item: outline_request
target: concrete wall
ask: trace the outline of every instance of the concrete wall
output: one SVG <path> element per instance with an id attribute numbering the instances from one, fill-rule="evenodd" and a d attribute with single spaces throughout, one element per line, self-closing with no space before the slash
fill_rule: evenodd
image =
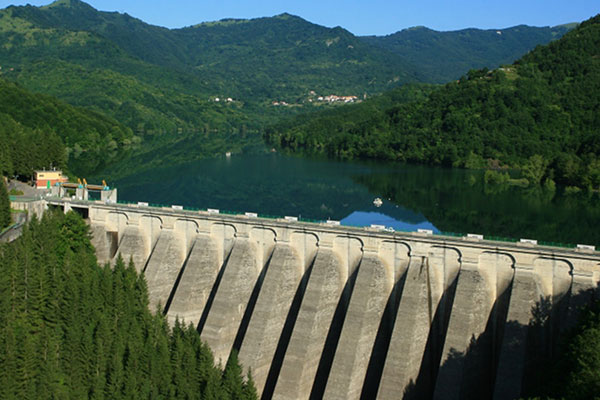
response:
<path id="1" fill-rule="evenodd" d="M 520 397 L 526 387 L 528 374 L 545 353 L 556 346 L 558 334 L 576 321 L 577 309 L 599 293 L 600 257 L 599 252 L 426 235 L 419 233 L 393 233 L 364 229 L 164 209 L 89 203 L 89 218 L 99 259 L 113 262 L 118 255 L 134 261 L 147 278 L 151 307 L 164 311 L 172 323 L 177 317 L 197 326 L 203 339 L 210 345 L 217 361 L 224 365 L 235 348 L 245 369 L 251 368 L 258 391 L 266 398 L 289 399 L 429 398 L 442 399 L 486 398 L 509 399 Z"/>
<path id="2" fill-rule="evenodd" d="M 27 218 L 28 222 L 33 216 L 40 218 L 47 207 L 47 203 L 43 200 L 25 200 L 23 201 L 11 201 L 11 208 L 15 210 L 25 211 L 27 214 Z"/>

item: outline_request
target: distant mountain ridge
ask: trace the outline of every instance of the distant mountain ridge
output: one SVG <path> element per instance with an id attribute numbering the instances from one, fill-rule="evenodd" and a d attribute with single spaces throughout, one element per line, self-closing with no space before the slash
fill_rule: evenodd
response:
<path id="1" fill-rule="evenodd" d="M 436 31 L 422 26 L 405 29 L 387 36 L 366 36 L 361 38 L 368 43 L 401 55 L 407 62 L 420 67 L 422 75 L 429 83 L 443 83 L 459 78 L 471 69 L 494 68 L 504 64 L 510 64 L 538 45 L 547 43 L 558 38 L 578 25 L 574 23 L 550 27 L 533 27 L 522 25 L 501 29 L 480 29 L 472 28 L 446 32 Z"/>
<path id="2" fill-rule="evenodd" d="M 230 96 L 273 97 L 299 96 L 309 89 L 329 91 L 351 90 L 377 92 L 401 83 L 417 79 L 411 68 L 404 67 L 401 57 L 365 44 L 352 34 L 340 28 L 331 29 L 312 24 L 298 17 L 286 14 L 273 17 L 248 20 L 243 24 L 202 24 L 191 27 L 171 30 L 147 24 L 126 14 L 101 12 L 78 0 L 57 2 L 43 8 L 29 7 L 15 7 L 12 14 L 44 27 L 90 32 L 102 37 L 125 51 L 128 55 L 148 63 L 192 74 L 198 82 L 195 89 L 201 88 L 217 96 L 219 89 L 227 89 Z"/>

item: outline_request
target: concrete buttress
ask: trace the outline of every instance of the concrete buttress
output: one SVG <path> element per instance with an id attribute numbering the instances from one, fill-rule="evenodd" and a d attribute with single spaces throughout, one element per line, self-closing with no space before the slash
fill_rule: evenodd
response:
<path id="1" fill-rule="evenodd" d="M 240 364 L 252 368 L 252 374 L 258 394 L 262 394 L 275 352 L 295 294 L 304 272 L 303 264 L 295 251 L 288 243 L 278 243 L 275 248 L 270 262 L 245 335 L 238 356 Z"/>
<path id="2" fill-rule="evenodd" d="M 180 281 L 167 312 L 168 319 L 171 324 L 178 318 L 186 324 L 191 323 L 197 327 L 204 310 L 208 299 L 222 265 L 219 261 L 217 245 L 211 237 L 207 235 L 198 235 L 188 258 L 182 275 Z"/>
<path id="3" fill-rule="evenodd" d="M 201 337 L 209 346 L 213 353 L 215 362 L 225 366 L 231 350 L 242 318 L 259 272 L 255 257 L 256 248 L 245 238 L 236 238 L 230 256 L 225 266 L 224 273 L 205 324 L 202 328 Z"/>
<path id="4" fill-rule="evenodd" d="M 490 283 L 490 277 L 480 267 L 477 253 L 466 256 L 463 254 L 461 258 L 461 267 L 458 277 L 457 285 L 438 374 L 435 386 L 434 399 L 439 400 L 457 400 L 463 398 L 463 392 L 471 389 L 473 398 L 477 398 L 479 392 L 485 383 L 481 381 L 480 371 L 472 366 L 482 362 L 490 354 L 482 354 L 471 349 L 477 345 L 477 340 L 483 335 L 495 300 L 495 289 Z"/>
<path id="5" fill-rule="evenodd" d="M 112 243 L 109 239 L 110 233 L 106 231 L 105 225 L 91 225 L 91 236 L 92 234 L 91 242 L 95 249 L 98 262 L 99 265 L 103 265 L 107 262 L 110 262 L 111 256 L 111 251 Z"/>
<path id="6" fill-rule="evenodd" d="M 324 399 L 359 399 L 363 385 L 376 336 L 394 281 L 393 270 L 388 266 L 384 265 L 375 252 L 371 252 L 364 255 L 358 268 L 358 273 L 345 319 L 324 395 Z"/>
<path id="7" fill-rule="evenodd" d="M 521 392 L 521 386 L 526 359 L 526 352 L 528 328 L 533 318 L 534 307 L 537 300 L 543 296 L 536 283 L 532 268 L 523 268 L 519 266 L 516 270 L 512 286 L 510 301 L 501 349 L 494 393 L 494 399 L 507 400 L 518 398 Z"/>
<path id="8" fill-rule="evenodd" d="M 145 275 L 148 285 L 148 293 L 151 310 L 156 310 L 160 303 L 162 313 L 166 305 L 187 255 L 185 243 L 172 229 L 164 229 L 160 234 L 157 242 L 147 264 Z"/>
<path id="9" fill-rule="evenodd" d="M 452 296 L 446 296 L 458 273 L 458 253 L 452 249 L 432 248 L 417 245 L 412 251 L 403 292 L 398 309 L 377 397 L 379 399 L 394 399 L 401 393 L 409 398 L 422 398 L 425 394 L 416 392 L 415 385 L 424 366 L 430 368 L 429 361 L 425 356 L 432 353 L 432 349 L 427 349 L 427 346 L 433 347 L 438 345 L 438 336 L 444 333 L 446 317 L 452 304 Z M 435 329 L 443 331 L 436 333 Z M 429 387 L 431 383 L 423 386 Z"/>
<path id="10" fill-rule="evenodd" d="M 332 321 L 334 313 L 344 286 L 346 276 L 341 270 L 342 266 L 338 257 L 331 248 L 320 247 L 317 253 L 296 322 L 276 385 L 273 397 L 275 399 L 308 399 L 311 391 L 325 342 L 326 337 Z"/>
<path id="11" fill-rule="evenodd" d="M 134 263 L 136 269 L 138 273 L 142 272 L 151 251 L 151 244 L 147 237 L 141 233 L 138 226 L 128 226 L 125 228 L 116 253 L 112 261 L 114 263 L 119 255 L 122 257 L 123 261 L 127 264 L 131 259 Z"/>

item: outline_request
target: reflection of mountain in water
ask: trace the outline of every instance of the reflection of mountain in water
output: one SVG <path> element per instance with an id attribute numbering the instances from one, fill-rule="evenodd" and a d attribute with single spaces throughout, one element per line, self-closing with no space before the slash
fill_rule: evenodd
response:
<path id="1" fill-rule="evenodd" d="M 236 156 L 225 158 L 204 160 L 188 164 L 159 169 L 150 174 L 138 174 L 115 182 L 121 199 L 133 201 L 146 201 L 163 204 L 177 204 L 202 208 L 216 208 L 226 210 L 258 212 L 262 214 L 301 216 L 305 218 L 339 220 L 357 210 L 376 211 L 373 200 L 378 194 L 373 194 L 363 185 L 356 184 L 350 176 L 372 173 L 370 168 L 360 164 L 352 164 L 287 157 L 276 155 Z M 425 221 L 423 216 L 384 201 L 385 213 L 397 220 L 417 224 Z"/>
<path id="2" fill-rule="evenodd" d="M 597 195 L 577 195 L 565 196 L 559 190 L 555 193 L 540 189 L 526 189 L 515 187 L 484 187 L 481 171 L 470 171 L 423 167 L 408 167 L 385 172 L 355 177 L 355 181 L 407 208 L 423 215 L 429 221 L 442 231 L 473 233 L 520 238 L 532 238 L 545 241 L 571 243 L 600 244 L 600 232 L 597 228 L 600 217 L 600 201 Z"/>
<path id="3" fill-rule="evenodd" d="M 391 218 L 379 225 L 393 226 L 395 222 L 416 228 L 433 226 L 442 231 L 473 233 L 569 243 L 600 244 L 600 230 L 595 229 L 600 218 L 600 202 L 597 196 L 565 196 L 541 190 L 528 190 L 512 187 L 484 187 L 481 172 L 427 167 L 373 163 L 348 163 L 287 157 L 276 154 L 262 155 L 235 155 L 230 158 L 211 159 L 155 170 L 151 173 L 137 174 L 115 182 L 120 199 L 165 204 L 176 204 L 200 208 L 215 208 L 242 212 L 246 211 L 279 216 L 286 215 L 317 219 L 332 219 L 364 225 L 375 223 L 386 216 Z M 374 207 L 372 200 L 380 196 L 384 202 L 381 208 Z"/>

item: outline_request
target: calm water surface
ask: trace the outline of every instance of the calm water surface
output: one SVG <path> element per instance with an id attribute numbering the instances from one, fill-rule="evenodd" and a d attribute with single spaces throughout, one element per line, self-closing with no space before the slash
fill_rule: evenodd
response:
<path id="1" fill-rule="evenodd" d="M 352 162 L 348 163 L 283 156 L 278 154 L 262 155 L 237 155 L 164 168 L 124 178 L 112 183 L 119 189 L 120 200 L 179 205 L 282 216 L 299 216 L 303 218 L 340 220 L 346 225 L 362 225 L 379 224 L 399 230 L 431 229 L 435 231 L 473 233 L 567 243 L 582 243 L 600 245 L 600 202 L 597 195 L 578 194 L 565 196 L 560 188 L 555 192 L 509 187 L 489 187 L 483 184 L 482 172 L 400 164 Z M 382 207 L 376 207 L 372 202 L 377 196 L 383 200 Z"/>

